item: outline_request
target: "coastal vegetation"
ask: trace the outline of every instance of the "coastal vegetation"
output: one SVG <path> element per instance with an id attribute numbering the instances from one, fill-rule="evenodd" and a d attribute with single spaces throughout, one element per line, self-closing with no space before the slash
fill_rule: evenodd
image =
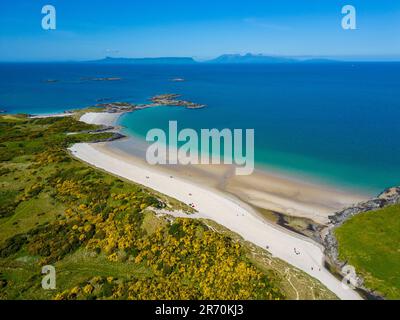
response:
<path id="1" fill-rule="evenodd" d="M 339 246 L 339 259 L 355 267 L 357 274 L 361 275 L 364 280 L 364 286 L 372 291 L 389 299 L 400 299 L 400 205 L 396 204 L 379 210 L 365 212 L 357 215 L 344 222 L 341 226 L 334 230 Z"/>
<path id="2" fill-rule="evenodd" d="M 108 140 L 114 133 L 100 132 L 98 126 L 82 123 L 71 117 L 32 119 L 22 115 L 5 115 L 0 117 L 0 185 L 0 299 L 249 299 L 336 298 L 324 286 L 307 275 L 279 260 L 271 257 L 266 251 L 250 245 L 237 236 L 210 222 L 173 217 L 167 212 L 175 210 L 191 213 L 193 209 L 182 203 L 136 184 L 124 181 L 74 159 L 67 150 L 70 145 L 79 142 Z M 49 264 L 55 266 L 57 278 L 57 290 L 45 290 L 41 288 L 41 267 Z"/>

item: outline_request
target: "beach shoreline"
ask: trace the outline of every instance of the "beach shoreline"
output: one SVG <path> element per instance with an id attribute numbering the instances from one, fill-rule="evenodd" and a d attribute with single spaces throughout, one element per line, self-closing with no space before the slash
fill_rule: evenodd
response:
<path id="1" fill-rule="evenodd" d="M 251 176 L 238 176 L 234 174 L 234 165 L 198 165 L 168 165 L 156 166 L 162 171 L 218 190 L 231 195 L 254 208 L 263 209 L 294 217 L 309 219 L 323 226 L 329 222 L 328 216 L 344 208 L 368 199 L 370 197 L 364 194 L 359 194 L 325 184 L 307 180 L 279 172 L 256 169 Z M 122 142 L 118 140 L 107 144 L 102 151 L 108 149 L 118 154 L 128 157 L 134 157 L 137 164 L 148 165 L 144 160 L 146 144 L 141 138 L 130 136 Z M 117 131 L 121 128 L 117 125 L 119 118 L 125 113 L 90 112 L 83 115 L 80 120 L 87 123 L 115 127 Z"/>
<path id="2" fill-rule="evenodd" d="M 197 211 L 196 215 L 191 215 L 190 218 L 210 219 L 220 224 L 261 248 L 266 248 L 272 255 L 285 261 L 319 280 L 341 299 L 360 299 L 361 297 L 354 291 L 343 287 L 341 282 L 324 267 L 324 255 L 323 246 L 307 238 L 263 219 L 253 207 L 236 196 L 220 189 L 211 183 L 212 179 L 205 183 L 196 179 L 193 175 L 189 177 L 182 176 L 179 172 L 173 173 L 163 168 L 148 165 L 145 161 L 121 151 L 114 147 L 110 147 L 110 143 L 99 143 L 95 144 L 79 143 L 70 148 L 72 155 L 93 166 L 123 178 L 142 185 L 172 197 L 187 204 L 192 204 Z M 96 120 L 90 115 L 82 119 L 104 125 L 110 125 L 110 115 L 106 113 L 96 114 Z M 114 125 L 119 117 L 113 116 Z"/>

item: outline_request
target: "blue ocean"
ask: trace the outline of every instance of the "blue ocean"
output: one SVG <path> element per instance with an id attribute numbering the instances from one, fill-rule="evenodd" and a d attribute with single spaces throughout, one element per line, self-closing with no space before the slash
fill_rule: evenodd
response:
<path id="1" fill-rule="evenodd" d="M 168 120 L 177 120 L 179 128 L 218 128 L 255 128 L 255 155 L 257 168 L 273 169 L 374 195 L 387 187 L 400 184 L 400 63 L 308 63 L 249 65 L 216 65 L 207 64 L 185 65 L 112 65 L 73 63 L 0 64 L 0 109 L 12 113 L 45 114 L 95 105 L 99 99 L 144 103 L 153 95 L 165 93 L 179 93 L 187 100 L 208 105 L 205 109 L 191 110 L 176 107 L 148 109 L 124 115 L 120 120 L 126 131 L 134 135 L 144 137 L 149 129 L 156 128 L 168 129 Z M 90 79 L 103 77 L 121 77 L 121 81 L 94 81 Z M 185 78 L 184 82 L 171 82 L 171 78 Z"/>

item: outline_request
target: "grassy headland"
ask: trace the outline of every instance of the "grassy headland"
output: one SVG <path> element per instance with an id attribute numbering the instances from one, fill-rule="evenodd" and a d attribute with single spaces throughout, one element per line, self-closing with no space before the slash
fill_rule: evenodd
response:
<path id="1" fill-rule="evenodd" d="M 365 281 L 365 286 L 370 289 L 381 294 L 388 299 L 400 299 L 400 205 L 394 205 L 380 210 L 372 211 L 356 215 L 335 230 L 335 235 L 339 245 L 339 257 L 341 261 L 346 261 L 351 265 L 355 267 L 357 273 L 361 275 Z"/>

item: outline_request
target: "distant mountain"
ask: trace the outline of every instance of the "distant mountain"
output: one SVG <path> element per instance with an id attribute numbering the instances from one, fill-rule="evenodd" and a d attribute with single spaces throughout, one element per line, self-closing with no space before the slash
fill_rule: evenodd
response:
<path id="1" fill-rule="evenodd" d="M 107 57 L 100 60 L 90 61 L 91 63 L 110 64 L 194 64 L 197 62 L 193 58 L 189 57 L 170 57 L 148 58 L 119 58 Z"/>
<path id="2" fill-rule="evenodd" d="M 190 57 L 170 57 L 148 58 L 117 58 L 109 57 L 99 60 L 89 61 L 90 63 L 107 64 L 177 64 L 185 64 L 183 65 L 192 64 L 208 63 L 211 64 L 266 64 L 289 63 L 332 63 L 338 61 L 320 58 L 299 59 L 295 58 L 274 56 L 270 56 L 259 54 L 258 55 L 249 53 L 244 55 L 236 54 L 225 54 L 213 59 L 199 62 Z"/>
<path id="3" fill-rule="evenodd" d="M 261 55 L 256 55 L 248 53 L 244 55 L 236 54 L 225 54 L 218 57 L 214 59 L 206 61 L 206 63 L 230 64 L 255 64 L 260 63 L 258 64 L 267 63 L 287 63 L 298 62 L 298 60 L 291 58 L 280 57 Z"/>

